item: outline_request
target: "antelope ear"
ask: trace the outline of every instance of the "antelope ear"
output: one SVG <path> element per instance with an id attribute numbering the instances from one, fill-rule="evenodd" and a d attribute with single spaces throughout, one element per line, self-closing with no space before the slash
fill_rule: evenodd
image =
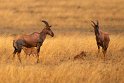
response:
<path id="1" fill-rule="evenodd" d="M 91 24 L 95 29 L 96 24 L 92 21 L 91 22 L 93 24 Z"/>
<path id="2" fill-rule="evenodd" d="M 50 25 L 51 26 L 47 26 L 45 27 L 49 29 L 53 26 Z"/>
<path id="3" fill-rule="evenodd" d="M 96 26 L 95 22 L 91 21 L 95 27 L 95 24 Z"/>
<path id="4" fill-rule="evenodd" d="M 92 24 L 91 25 L 92 27 L 96 27 Z"/>
<path id="5" fill-rule="evenodd" d="M 97 19 L 97 27 L 99 30 L 99 23 Z"/>

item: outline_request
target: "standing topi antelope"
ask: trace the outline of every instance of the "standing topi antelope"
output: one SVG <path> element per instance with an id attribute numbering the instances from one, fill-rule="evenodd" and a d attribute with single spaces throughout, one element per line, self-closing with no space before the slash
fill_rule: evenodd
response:
<path id="1" fill-rule="evenodd" d="M 36 47 L 37 49 L 37 64 L 39 61 L 39 56 L 40 48 L 42 45 L 47 35 L 49 35 L 53 37 L 54 35 L 54 34 L 50 28 L 51 27 L 47 22 L 43 20 L 42 22 L 45 23 L 46 26 L 45 27 L 39 34 L 39 32 L 35 32 L 29 35 L 25 35 L 17 36 L 13 41 L 14 52 L 13 53 L 13 57 L 14 59 L 16 53 L 18 56 L 18 58 L 21 64 L 21 60 L 20 55 L 21 51 L 23 48 L 24 47 L 29 48 Z"/>
<path id="2" fill-rule="evenodd" d="M 97 20 L 97 23 L 96 23 L 92 21 L 90 21 L 94 24 L 90 24 L 93 26 L 96 38 L 96 42 L 98 47 L 98 54 L 100 51 L 100 47 L 101 45 L 104 56 L 104 61 L 105 59 L 105 57 L 110 40 L 109 36 L 110 35 L 106 32 L 101 31 L 99 27 L 99 22 Z"/>

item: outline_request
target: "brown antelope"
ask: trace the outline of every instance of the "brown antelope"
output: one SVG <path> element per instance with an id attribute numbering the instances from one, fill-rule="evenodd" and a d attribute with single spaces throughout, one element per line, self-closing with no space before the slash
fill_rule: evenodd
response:
<path id="1" fill-rule="evenodd" d="M 31 34 L 27 35 L 25 35 L 17 36 L 13 41 L 14 52 L 13 53 L 13 59 L 14 59 L 16 52 L 18 56 L 18 58 L 21 64 L 21 60 L 20 55 L 21 51 L 23 48 L 24 47 L 29 48 L 36 47 L 37 49 L 37 64 L 39 61 L 39 56 L 40 48 L 42 45 L 46 37 L 46 35 L 49 35 L 53 37 L 54 35 L 54 34 L 50 28 L 51 26 L 45 21 L 41 21 L 44 23 L 45 23 L 46 26 L 45 27 L 39 34 L 39 32 L 35 32 Z"/>
<path id="2" fill-rule="evenodd" d="M 74 57 L 74 60 L 79 59 L 84 59 L 85 56 L 86 58 L 86 52 L 82 51 L 82 52 Z"/>
<path id="3" fill-rule="evenodd" d="M 105 59 L 105 57 L 110 40 L 109 36 L 110 35 L 106 32 L 101 31 L 99 27 L 99 22 L 97 20 L 97 23 L 96 23 L 92 21 L 90 21 L 94 24 L 90 24 L 93 26 L 96 38 L 96 42 L 98 47 L 98 54 L 100 51 L 100 47 L 101 45 L 104 56 L 104 61 Z"/>
<path id="4" fill-rule="evenodd" d="M 37 51 L 35 47 L 29 48 L 23 47 L 23 50 L 26 55 L 26 57 L 31 55 L 35 56 L 33 55 L 37 55 Z"/>

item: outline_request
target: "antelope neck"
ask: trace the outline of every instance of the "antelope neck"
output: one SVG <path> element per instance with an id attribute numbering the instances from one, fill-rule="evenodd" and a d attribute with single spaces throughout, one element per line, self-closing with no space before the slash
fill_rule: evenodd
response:
<path id="1" fill-rule="evenodd" d="M 42 39 L 44 41 L 46 37 L 47 33 L 45 31 L 41 31 L 43 32 L 40 32 L 40 39 Z"/>
<path id="2" fill-rule="evenodd" d="M 99 29 L 94 29 L 95 33 L 95 35 L 100 35 L 100 33 Z"/>
<path id="3" fill-rule="evenodd" d="M 100 33 L 98 29 L 98 33 L 96 30 L 95 32 L 96 38 L 99 38 Z"/>

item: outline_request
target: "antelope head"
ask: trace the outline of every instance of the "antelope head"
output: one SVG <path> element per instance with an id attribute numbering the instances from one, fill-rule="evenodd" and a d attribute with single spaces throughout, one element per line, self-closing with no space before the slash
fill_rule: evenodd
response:
<path id="1" fill-rule="evenodd" d="M 93 26 L 95 34 L 99 34 L 99 22 L 97 20 L 97 23 L 96 23 L 92 21 L 91 20 L 92 24 L 91 25 Z"/>
<path id="2" fill-rule="evenodd" d="M 46 25 L 44 29 L 43 30 L 44 32 L 52 37 L 54 36 L 54 34 L 51 29 L 52 26 L 47 23 L 49 22 L 42 20 L 42 22 Z"/>

